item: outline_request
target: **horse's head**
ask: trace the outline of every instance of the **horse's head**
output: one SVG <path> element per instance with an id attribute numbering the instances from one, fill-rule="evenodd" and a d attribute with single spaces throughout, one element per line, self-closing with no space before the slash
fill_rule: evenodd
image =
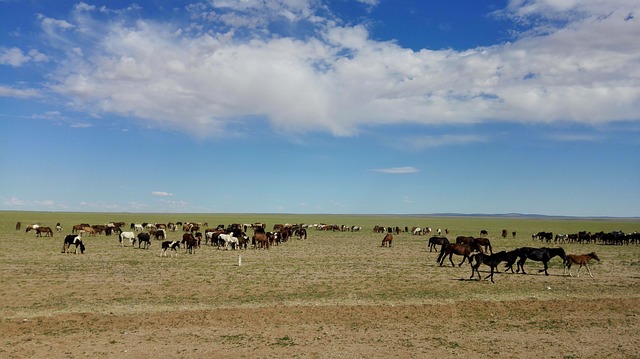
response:
<path id="1" fill-rule="evenodd" d="M 600 261 L 599 257 L 597 256 L 595 252 L 592 252 L 588 255 L 592 258 L 598 261 Z"/>

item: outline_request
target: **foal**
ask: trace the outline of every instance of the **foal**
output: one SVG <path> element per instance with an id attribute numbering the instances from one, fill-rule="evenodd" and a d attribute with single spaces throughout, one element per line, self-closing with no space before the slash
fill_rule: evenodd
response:
<path id="1" fill-rule="evenodd" d="M 572 264 L 579 264 L 579 268 L 577 274 L 578 278 L 580 270 L 584 265 L 587 269 L 590 275 L 593 279 L 593 276 L 588 266 L 588 262 L 593 259 L 600 261 L 599 257 L 597 256 L 595 252 L 591 252 L 591 253 L 583 255 L 574 255 L 570 254 L 566 256 L 566 258 L 563 263 L 564 265 L 564 273 L 565 275 L 568 268 L 569 272 L 569 275 L 572 276 L 570 267 L 571 268 Z"/>

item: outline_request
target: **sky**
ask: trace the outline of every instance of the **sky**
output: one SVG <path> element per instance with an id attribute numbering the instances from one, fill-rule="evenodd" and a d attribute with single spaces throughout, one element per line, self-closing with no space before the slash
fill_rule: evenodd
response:
<path id="1" fill-rule="evenodd" d="M 640 2 L 628 0 L 512 0 L 508 1 L 312 0 L 90 1 L 0 0 L 0 210 L 176 213 L 425 214 L 443 213 L 484 214 L 518 213 L 569 216 L 640 217 Z"/>

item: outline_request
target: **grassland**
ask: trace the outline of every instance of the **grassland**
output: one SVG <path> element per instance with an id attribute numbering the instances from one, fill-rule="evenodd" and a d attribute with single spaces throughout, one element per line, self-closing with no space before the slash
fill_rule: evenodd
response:
<path id="1" fill-rule="evenodd" d="M 486 228 L 495 250 L 542 245 L 531 240 L 531 234 L 541 231 L 564 233 L 622 230 L 627 233 L 640 230 L 639 220 L 594 219 L 394 216 L 235 214 L 161 214 L 0 212 L 0 262 L 3 270 L 0 280 L 0 357 L 296 357 L 323 358 L 341 357 L 414 357 L 468 355 L 476 353 L 498 357 L 634 357 L 640 345 L 638 316 L 640 312 L 640 246 L 608 246 L 593 244 L 562 244 L 567 253 L 597 252 L 602 261 L 592 265 L 593 279 L 585 273 L 579 278 L 564 276 L 559 258 L 550 263 L 550 276 L 537 275 L 540 264 L 527 262 L 528 275 L 499 273 L 494 285 L 486 281 L 469 280 L 470 266 L 440 268 L 427 248 L 427 237 L 397 234 L 392 248 L 380 248 L 381 235 L 372 233 L 373 226 L 448 228 L 452 239 L 459 235 L 477 235 Z M 60 254 L 63 236 L 76 223 L 104 224 L 110 221 L 166 223 L 180 221 L 208 222 L 210 226 L 233 223 L 325 223 L 363 226 L 360 232 L 327 232 L 310 230 L 308 240 L 292 240 L 269 250 L 226 251 L 204 246 L 191 256 L 181 251 L 177 258 L 161 257 L 159 243 L 155 240 L 149 250 L 118 246 L 117 237 L 99 236 L 85 238 L 87 251 L 84 255 Z M 60 222 L 65 231 L 44 239 L 14 228 L 17 221 L 51 226 Z M 500 230 L 517 231 L 517 238 L 499 239 Z M 169 233 L 169 239 L 179 239 L 181 232 Z"/>

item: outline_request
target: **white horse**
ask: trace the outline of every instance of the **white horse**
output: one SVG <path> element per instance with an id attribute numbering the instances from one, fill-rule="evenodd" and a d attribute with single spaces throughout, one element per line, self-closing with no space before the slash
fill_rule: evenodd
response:
<path id="1" fill-rule="evenodd" d="M 228 251 L 228 246 L 231 245 L 232 249 L 236 249 L 238 247 L 239 243 L 238 238 L 233 236 L 232 234 L 226 234 L 222 233 L 217 237 L 224 242 L 224 246 Z"/>

